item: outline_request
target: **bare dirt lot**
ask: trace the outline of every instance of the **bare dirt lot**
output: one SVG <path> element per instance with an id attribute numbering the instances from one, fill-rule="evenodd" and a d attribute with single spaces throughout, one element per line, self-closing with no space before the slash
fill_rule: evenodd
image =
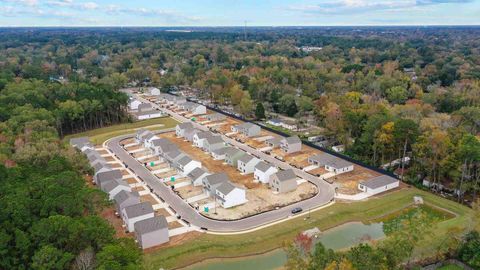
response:
<path id="1" fill-rule="evenodd" d="M 143 202 L 149 202 L 153 205 L 158 204 L 158 202 L 151 194 L 147 194 L 147 195 L 140 196 L 140 201 Z"/>
<path id="2" fill-rule="evenodd" d="M 248 202 L 246 204 L 231 208 L 225 209 L 218 207 L 215 215 L 215 211 L 209 211 L 208 213 L 202 212 L 203 215 L 214 218 L 225 219 L 238 219 L 247 216 L 281 207 L 312 197 L 317 193 L 317 188 L 313 185 L 307 182 L 302 184 L 294 191 L 286 193 L 274 194 L 269 188 L 264 185 L 262 185 L 252 191 L 247 192 L 247 198 Z"/>
<path id="3" fill-rule="evenodd" d="M 233 167 L 223 163 L 223 160 L 214 160 L 211 156 L 200 149 L 192 146 L 190 142 L 185 141 L 181 138 L 177 138 L 173 132 L 161 134 L 160 136 L 167 138 L 177 145 L 180 149 L 189 155 L 195 160 L 201 161 L 203 167 L 205 167 L 208 171 L 212 173 L 216 173 L 225 172 L 229 177 L 231 181 L 237 184 L 242 185 L 250 189 L 255 188 L 258 184 L 253 183 L 253 174 L 247 175 L 241 175 L 237 169 Z"/>
<path id="4" fill-rule="evenodd" d="M 121 237 L 125 237 L 134 238 L 134 233 L 130 233 L 126 232 L 126 229 L 122 227 L 123 223 L 122 219 L 116 216 L 115 213 L 115 209 L 112 207 L 108 207 L 103 210 L 100 214 L 102 218 L 103 218 L 109 222 L 114 228 L 116 233 L 116 237 L 120 238 Z"/>
<path id="5" fill-rule="evenodd" d="M 353 195 L 362 192 L 358 188 L 358 183 L 368 180 L 381 175 L 381 174 L 360 166 L 354 165 L 354 171 L 338 175 L 338 176 L 328 179 L 327 181 L 335 183 L 339 185 L 338 192 L 340 193 Z"/>

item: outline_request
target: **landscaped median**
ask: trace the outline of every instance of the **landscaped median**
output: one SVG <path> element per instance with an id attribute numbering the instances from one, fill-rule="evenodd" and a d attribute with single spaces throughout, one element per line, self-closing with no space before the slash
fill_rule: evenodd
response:
<path id="1" fill-rule="evenodd" d="M 153 131 L 156 130 L 161 130 L 175 127 L 179 122 L 170 117 L 163 117 L 161 118 L 157 118 L 139 121 L 131 123 L 121 124 L 106 127 L 92 130 L 86 132 L 78 133 L 66 136 L 65 140 L 69 140 L 70 138 L 81 137 L 85 136 L 89 137 L 90 141 L 97 145 L 102 143 L 111 138 L 122 135 L 133 133 L 140 128 L 146 128 Z"/>
<path id="2" fill-rule="evenodd" d="M 351 203 L 337 203 L 330 207 L 310 213 L 310 218 L 305 220 L 305 216 L 297 218 L 260 230 L 251 233 L 227 236 L 204 234 L 174 246 L 170 246 L 153 251 L 144 255 L 145 267 L 149 269 L 158 269 L 162 267 L 168 269 L 184 266 L 209 258 L 242 256 L 257 254 L 281 247 L 283 242 L 292 240 L 301 231 L 317 227 L 322 231 L 350 221 L 358 221 L 367 222 L 401 210 L 412 205 L 414 196 L 419 195 L 423 197 L 426 204 L 446 210 L 455 214 L 455 217 L 436 224 L 432 236 L 422 243 L 416 254 L 423 257 L 432 255 L 436 249 L 444 240 L 450 228 L 465 227 L 473 210 L 466 207 L 426 192 L 413 188 L 409 188 L 386 194 L 380 197 L 375 197 L 366 201 Z"/>

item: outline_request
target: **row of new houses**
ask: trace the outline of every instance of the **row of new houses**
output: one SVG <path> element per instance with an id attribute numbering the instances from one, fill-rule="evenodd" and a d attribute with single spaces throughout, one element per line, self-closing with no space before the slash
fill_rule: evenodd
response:
<path id="1" fill-rule="evenodd" d="M 138 130 L 136 137 L 138 143 L 150 148 L 152 152 L 161 156 L 184 177 L 189 177 L 193 186 L 203 186 L 205 193 L 219 201 L 221 206 L 225 208 L 233 207 L 245 203 L 246 201 L 245 189 L 233 185 L 227 175 L 222 173 L 211 174 L 201 166 L 201 162 L 193 160 L 186 154 L 179 150 L 177 146 L 166 138 L 159 138 L 149 131 L 145 130 Z M 216 149 L 216 147 L 225 145 L 220 136 L 214 136 L 209 132 L 204 132 L 196 130 L 191 142 L 195 141 L 195 146 L 201 148 L 205 151 L 209 151 L 211 147 Z M 183 134 L 187 133 L 185 129 L 190 126 L 181 124 L 177 126 L 177 134 Z M 149 147 L 149 140 L 153 140 L 151 144 L 153 148 Z M 162 143 L 157 143 L 159 141 Z"/>
<path id="2" fill-rule="evenodd" d="M 134 111 L 134 115 L 137 120 L 142 120 L 156 118 L 163 116 L 163 114 L 159 111 L 155 110 L 152 105 L 153 104 L 147 103 L 143 103 L 140 101 L 136 99 L 131 98 L 129 102 L 129 110 Z"/>
<path id="3" fill-rule="evenodd" d="M 167 94 L 159 94 L 157 98 L 159 102 L 175 108 L 181 110 L 185 111 L 190 114 L 193 115 L 201 115 L 206 114 L 207 111 L 206 106 L 192 102 L 186 100 L 185 98 L 171 95 Z"/>
<path id="4" fill-rule="evenodd" d="M 147 202 L 141 202 L 139 193 L 132 190 L 130 186 L 123 180 L 123 176 L 120 170 L 112 168 L 96 150 L 86 137 L 70 139 L 70 144 L 85 154 L 95 172 L 94 177 L 94 182 L 100 189 L 108 194 L 109 199 L 115 201 L 117 214 L 121 216 L 129 232 L 135 232 L 137 241 L 143 249 L 158 245 L 169 241 L 168 224 L 164 216 L 155 216 L 153 208 L 151 204 Z"/>
<path id="5" fill-rule="evenodd" d="M 354 164 L 346 160 L 326 153 L 321 153 L 308 158 L 308 163 L 316 166 L 323 167 L 331 174 L 324 174 L 325 178 L 349 172 L 354 170 Z M 399 181 L 391 176 L 386 176 L 381 178 L 377 177 L 366 181 L 360 182 L 358 186 L 359 189 L 368 193 L 378 193 L 399 186 Z M 279 147 L 284 152 L 288 154 L 299 152 L 302 148 L 302 142 L 298 136 L 286 137 L 288 138 L 278 137 L 272 138 L 265 141 L 267 145 L 273 148 Z M 225 147 L 220 147 L 216 149 L 207 149 L 215 159 L 223 159 L 229 164 L 233 166 L 237 166 L 237 161 L 241 154 L 236 150 Z M 232 127 L 230 131 L 240 133 L 247 137 L 252 137 L 260 135 L 261 131 L 260 126 L 246 122 Z M 201 138 L 206 135 L 200 135 L 193 139 L 195 130 L 190 123 L 184 123 L 185 127 L 177 128 L 177 136 L 183 137 L 189 141 L 194 141 L 194 145 L 198 147 L 204 146 L 196 141 Z M 186 102 L 184 98 L 166 94 L 162 94 L 162 100 L 168 100 L 169 104 L 174 104 Z M 226 119 L 225 114 L 215 113 L 204 116 L 209 121 L 222 121 Z M 255 178 L 263 183 L 267 183 L 266 176 L 259 170 L 254 170 L 255 174 Z M 239 170 L 246 173 L 250 171 L 252 166 L 241 163 Z M 271 124 L 277 125 L 280 121 L 274 121 Z M 382 183 L 381 187 L 378 187 L 378 182 Z M 286 190 L 279 187 L 278 190 Z M 333 149 L 338 152 L 341 150 Z M 384 179 L 380 181 L 378 179 Z M 273 189 L 276 190 L 275 186 Z"/>
<path id="6" fill-rule="evenodd" d="M 193 145 L 201 148 L 212 156 L 214 160 L 223 160 L 229 165 L 237 168 L 238 171 L 243 174 L 254 174 L 254 180 L 269 185 L 274 192 L 288 192 L 296 189 L 297 185 L 296 177 L 293 170 L 281 171 L 279 172 L 277 168 L 241 150 L 231 146 L 226 145 L 221 138 L 221 136 L 215 135 L 207 131 L 201 131 L 194 129 L 193 124 L 188 122 L 177 125 L 176 130 L 176 135 L 190 141 L 187 135 L 191 132 L 193 132 Z M 212 147 L 211 141 L 217 142 Z"/>

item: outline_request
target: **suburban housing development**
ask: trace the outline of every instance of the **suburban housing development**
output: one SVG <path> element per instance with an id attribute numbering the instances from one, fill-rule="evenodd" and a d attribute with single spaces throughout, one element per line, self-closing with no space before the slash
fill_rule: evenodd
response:
<path id="1" fill-rule="evenodd" d="M 115 206 L 127 232 L 135 233 L 139 247 L 148 248 L 167 242 L 173 231 L 181 229 L 185 231 L 206 229 L 215 230 L 215 219 L 236 221 L 249 216 L 272 215 L 271 220 L 275 219 L 288 209 L 271 212 L 271 209 L 284 209 L 289 205 L 305 204 L 311 208 L 320 207 L 332 202 L 335 198 L 345 200 L 360 200 L 399 187 L 399 181 L 395 178 L 367 168 L 343 158 L 337 154 L 320 150 L 303 143 L 298 136 L 283 137 L 254 123 L 243 121 L 222 112 L 212 111 L 205 106 L 175 95 L 159 93 L 154 88 L 143 94 L 131 94 L 130 110 L 137 118 L 168 114 L 180 122 L 174 129 L 157 132 L 140 128 L 133 134 L 109 142 L 110 147 L 115 146 L 114 152 L 125 168 L 112 168 L 86 137 L 72 139 L 70 144 L 86 155 L 95 171 L 92 179 L 108 196 Z M 123 169 L 134 175 L 152 196 L 164 204 L 177 218 L 158 214 L 156 209 L 160 204 L 143 200 L 137 190 L 138 184 L 125 183 Z M 209 222 L 210 228 L 183 218 L 191 215 L 198 215 L 210 218 Z M 182 228 L 168 228 L 172 219 L 181 224 Z M 161 196 L 167 192 L 172 201 Z M 180 202 L 183 215 L 178 212 Z M 142 172 L 136 171 L 137 166 Z M 263 223 L 250 225 L 258 226 Z"/>

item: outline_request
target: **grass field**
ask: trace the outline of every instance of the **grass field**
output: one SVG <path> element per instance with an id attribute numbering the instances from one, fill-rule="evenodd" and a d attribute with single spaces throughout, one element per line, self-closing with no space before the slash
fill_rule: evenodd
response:
<path id="1" fill-rule="evenodd" d="M 268 251 L 282 246 L 285 241 L 291 241 L 299 232 L 316 226 L 322 231 L 349 221 L 361 221 L 366 222 L 403 209 L 413 204 L 413 196 L 421 195 L 426 203 L 433 206 L 440 207 L 450 212 L 454 213 L 455 217 L 438 223 L 435 226 L 433 235 L 424 241 L 415 253 L 420 257 L 430 256 L 444 240 L 450 228 L 457 227 L 463 228 L 467 223 L 472 212 L 469 208 L 426 192 L 414 188 L 410 188 L 387 194 L 381 197 L 373 198 L 367 201 L 351 203 L 337 203 L 330 207 L 311 213 L 310 219 L 305 220 L 301 217 L 281 223 L 277 225 L 247 234 L 227 236 L 205 234 L 176 246 L 164 248 L 144 255 L 144 264 L 147 269 L 157 269 L 161 267 L 168 269 L 188 265 L 207 258 L 237 256 L 243 256 Z"/>
<path id="2" fill-rule="evenodd" d="M 139 128 L 146 127 L 151 130 L 157 130 L 171 128 L 177 125 L 179 123 L 172 118 L 168 117 L 164 117 L 162 118 L 158 118 L 139 121 L 131 123 L 122 124 L 91 130 L 86 132 L 78 133 L 66 136 L 65 139 L 68 140 L 71 138 L 79 137 L 88 136 L 94 144 L 100 144 L 110 138 L 126 134 L 135 132 Z"/>

